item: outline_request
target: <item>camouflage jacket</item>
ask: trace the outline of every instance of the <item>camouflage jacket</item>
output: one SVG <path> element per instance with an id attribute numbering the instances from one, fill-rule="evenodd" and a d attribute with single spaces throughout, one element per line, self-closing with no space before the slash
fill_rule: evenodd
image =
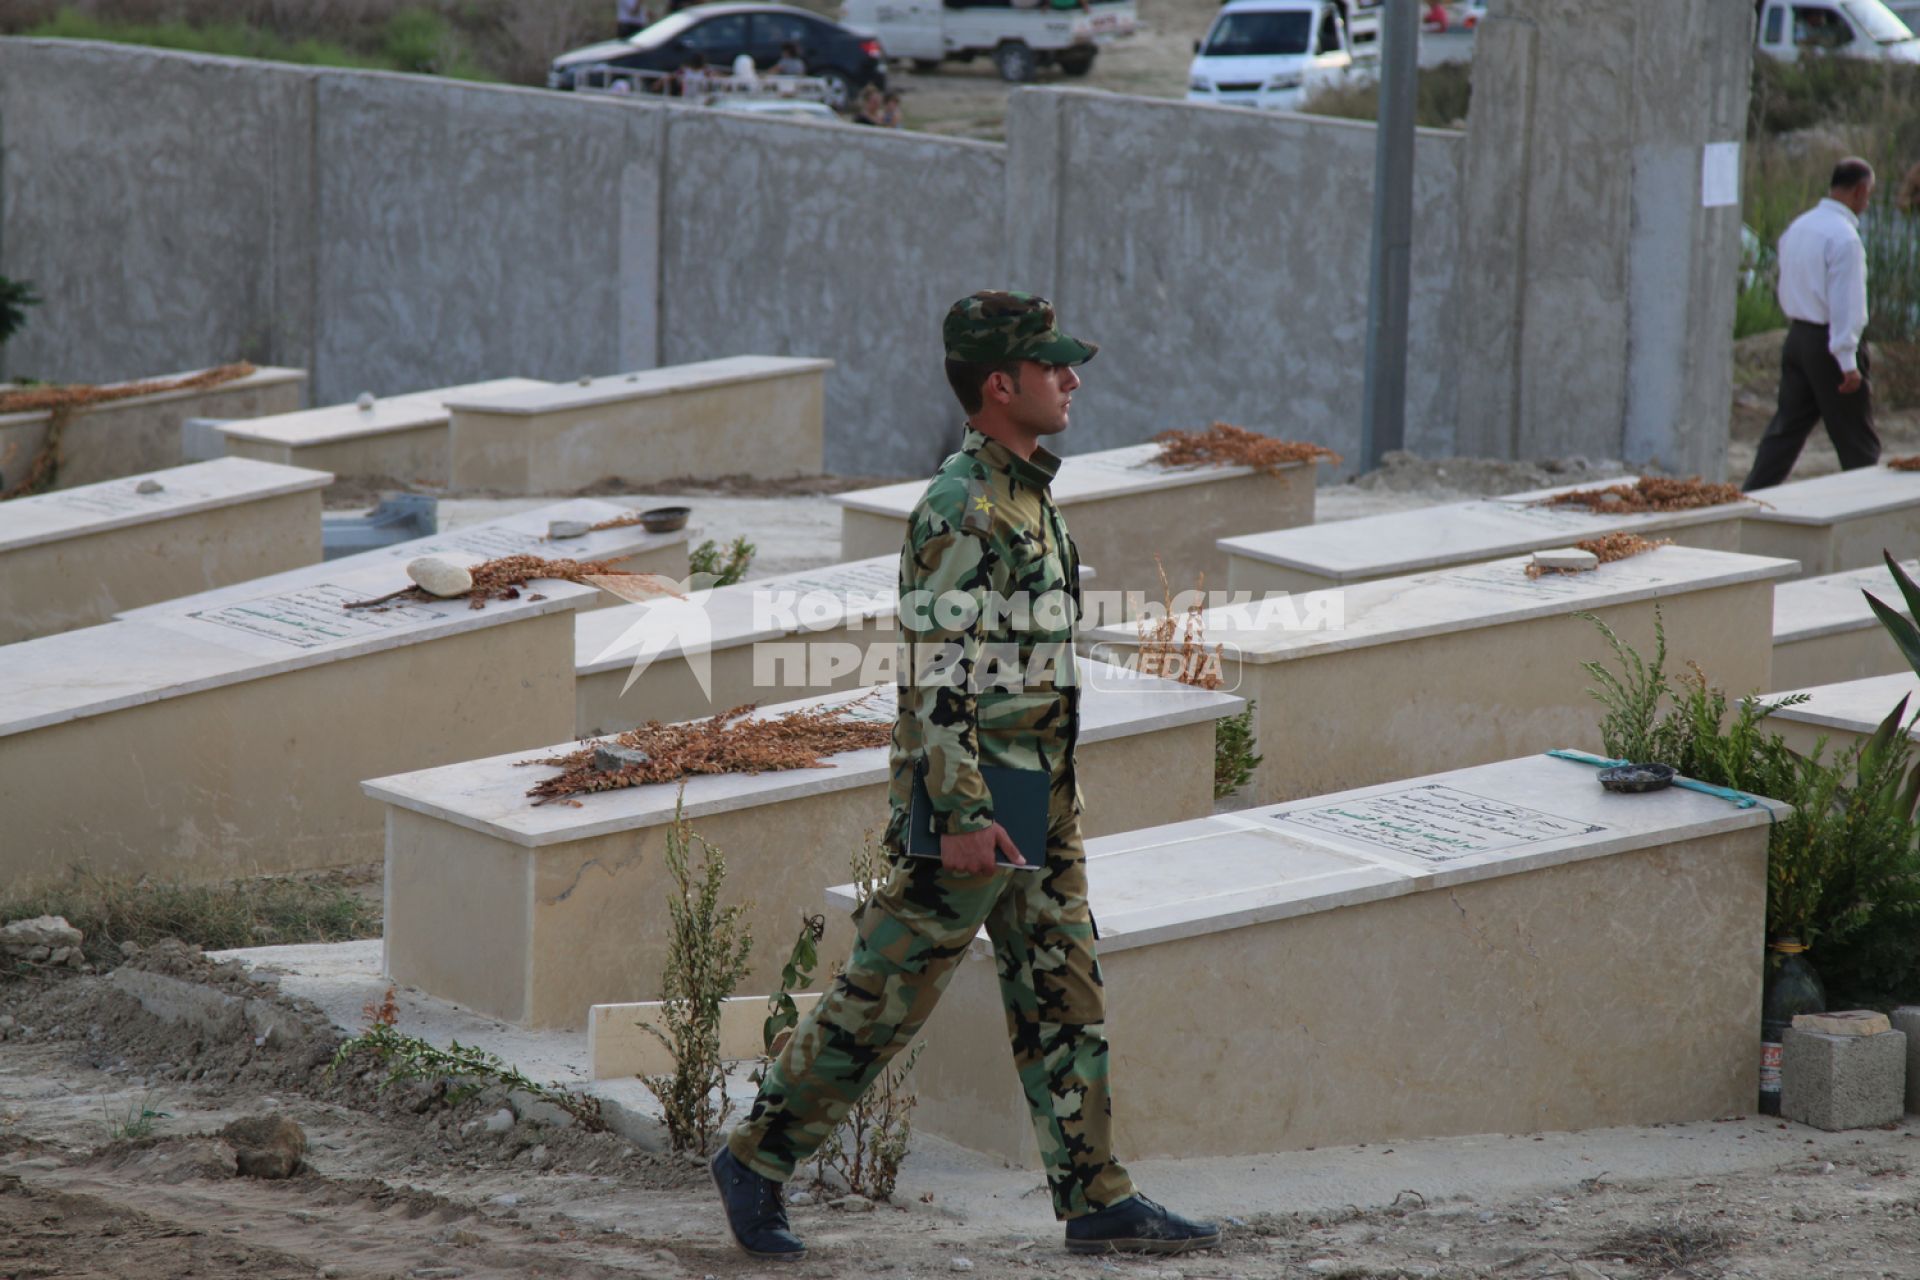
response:
<path id="1" fill-rule="evenodd" d="M 914 770 L 924 763 L 936 824 L 949 835 L 983 829 L 995 820 L 979 765 L 1048 770 L 1080 811 L 1072 772 L 1080 696 L 1073 658 L 1074 631 L 1080 611 L 1079 556 L 1049 490 L 1060 460 L 1042 448 L 1023 461 L 997 442 L 969 428 L 960 451 L 945 459 L 911 514 L 899 569 L 901 649 L 896 679 L 898 707 L 891 743 L 891 817 L 885 843 L 897 852 L 902 846 Z"/>

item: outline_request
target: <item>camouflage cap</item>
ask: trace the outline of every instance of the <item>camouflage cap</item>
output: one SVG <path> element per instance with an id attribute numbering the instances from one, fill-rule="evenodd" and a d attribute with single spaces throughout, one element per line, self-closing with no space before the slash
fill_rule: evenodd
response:
<path id="1" fill-rule="evenodd" d="M 996 364 L 1016 360 L 1031 360 L 1054 365 L 1078 365 L 1092 358 L 1099 347 L 1068 336 L 1059 329 L 1054 307 L 1047 299 L 1023 292 L 981 291 L 955 302 L 944 319 L 943 336 L 946 358 L 971 363 Z"/>

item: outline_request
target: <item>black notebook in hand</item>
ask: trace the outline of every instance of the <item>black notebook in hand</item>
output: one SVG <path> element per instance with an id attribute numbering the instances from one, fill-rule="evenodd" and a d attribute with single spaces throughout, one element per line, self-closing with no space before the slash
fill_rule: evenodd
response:
<path id="1" fill-rule="evenodd" d="M 1039 870 L 1044 866 L 1049 820 L 1051 777 L 1048 771 L 981 766 L 979 770 L 990 794 L 995 818 L 1004 828 L 1025 861 L 1025 865 L 1010 863 L 1003 850 L 996 849 L 996 862 L 1017 870 Z M 933 828 L 934 814 L 926 781 L 925 764 L 915 768 L 907 831 L 907 852 L 914 857 L 941 858 L 941 835 Z"/>

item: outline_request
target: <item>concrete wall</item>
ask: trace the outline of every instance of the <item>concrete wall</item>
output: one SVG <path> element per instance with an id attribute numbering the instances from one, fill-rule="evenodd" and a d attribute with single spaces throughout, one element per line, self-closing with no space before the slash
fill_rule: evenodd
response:
<path id="1" fill-rule="evenodd" d="M 1702 208 L 1702 147 L 1744 137 L 1754 7 L 1725 0 L 1524 0 L 1493 0 L 1479 32 L 1465 166 L 1461 282 L 1461 347 L 1478 357 L 1461 372 L 1459 449 L 1463 453 L 1507 457 L 1585 455 L 1719 477 L 1724 470 L 1731 373 L 1731 334 L 1739 255 L 1739 207 Z"/>
<path id="2" fill-rule="evenodd" d="M 1216 418 L 1326 444 L 1357 460 L 1363 405 L 1375 129 L 1368 123 L 1135 99 L 1082 91 L 1029 91 L 1014 94 L 1009 122 L 1008 219 L 1011 276 L 1052 297 L 1074 330 L 1103 345 L 1076 400 L 1076 448 L 1100 448 L 1135 443 L 1169 427 L 1199 427 Z M 1451 452 L 1456 396 L 1456 259 L 1460 134 L 1423 130 L 1416 144 L 1415 204 L 1419 237 L 1413 263 L 1406 445 L 1417 452 Z"/>
<path id="3" fill-rule="evenodd" d="M 1016 286 L 1051 293 L 1070 326 L 1105 344 L 1076 408 L 1075 449 L 1134 443 L 1159 430 L 1222 418 L 1354 450 L 1360 424 L 1372 155 L 1371 126 L 1045 89 L 1014 94 L 1007 146 L 796 122 L 750 121 L 692 109 L 386 74 L 302 68 L 73 42 L 0 39 L 0 273 L 35 280 L 47 301 L 5 353 L 5 369 L 48 378 L 102 380 L 246 357 L 309 369 L 319 404 L 513 374 L 555 380 L 752 352 L 830 357 L 825 463 L 839 473 L 908 475 L 924 470 L 957 442 L 960 416 L 939 372 L 938 321 L 949 301 L 977 287 Z M 1423 136 L 1417 182 L 1423 252 L 1416 256 L 1409 444 L 1422 452 L 1452 449 L 1459 137 Z"/>
<path id="4" fill-rule="evenodd" d="M 116 46 L 0 40 L 0 274 L 32 280 L 43 301 L 5 351 L 4 373 L 89 382 L 124 381 L 240 360 L 307 368 L 312 318 L 312 75 L 293 68 Z"/>

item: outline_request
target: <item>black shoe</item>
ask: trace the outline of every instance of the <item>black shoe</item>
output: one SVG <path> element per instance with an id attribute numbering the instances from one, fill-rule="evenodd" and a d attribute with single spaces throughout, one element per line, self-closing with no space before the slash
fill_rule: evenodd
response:
<path id="1" fill-rule="evenodd" d="M 1221 1239 L 1217 1224 L 1189 1220 L 1171 1212 L 1139 1193 L 1103 1210 L 1067 1221 L 1065 1249 L 1076 1254 L 1133 1253 L 1172 1254 L 1216 1246 Z"/>
<path id="2" fill-rule="evenodd" d="M 805 1246 L 790 1230 L 780 1184 L 754 1172 L 736 1159 L 724 1144 L 710 1164 L 712 1179 L 720 1195 L 732 1234 L 741 1247 L 752 1256 L 774 1259 L 797 1259 L 804 1255 Z"/>

